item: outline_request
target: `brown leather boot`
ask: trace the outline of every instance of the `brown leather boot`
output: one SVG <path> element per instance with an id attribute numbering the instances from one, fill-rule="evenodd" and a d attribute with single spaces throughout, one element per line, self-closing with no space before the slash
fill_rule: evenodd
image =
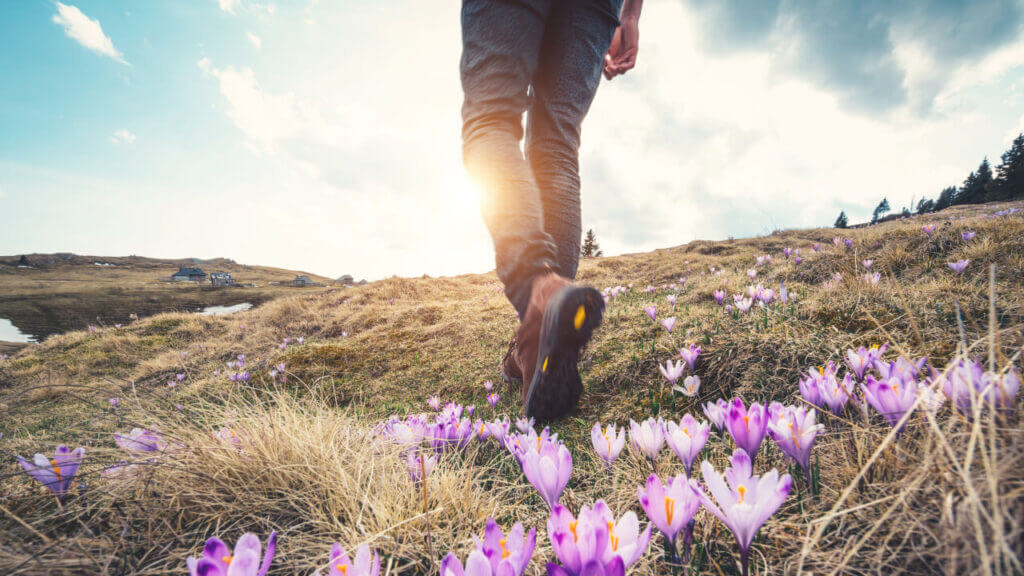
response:
<path id="1" fill-rule="evenodd" d="M 580 348 L 587 343 L 602 319 L 604 304 L 601 294 L 593 288 L 577 286 L 567 279 L 551 272 L 537 277 L 533 280 L 528 308 L 516 334 L 517 347 L 515 355 L 523 378 L 523 403 L 526 416 L 544 420 L 556 418 L 568 413 L 578 401 L 583 391 L 577 365 Z"/>
<path id="2" fill-rule="evenodd" d="M 500 371 L 503 381 L 517 385 L 522 383 L 522 373 L 519 367 L 517 357 L 517 339 L 514 334 L 508 346 L 508 349 L 500 367 Z"/>

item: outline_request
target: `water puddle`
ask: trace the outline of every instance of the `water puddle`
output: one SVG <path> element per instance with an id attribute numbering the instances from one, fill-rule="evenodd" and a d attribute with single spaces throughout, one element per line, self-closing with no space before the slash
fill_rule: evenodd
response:
<path id="1" fill-rule="evenodd" d="M 227 315 L 251 309 L 253 305 L 247 302 L 241 303 L 229 306 L 211 306 L 204 308 L 198 312 L 198 314 L 208 316 L 218 316 Z M 0 324 L 0 334 L 2 334 L 2 324 Z"/>
<path id="2" fill-rule="evenodd" d="M 36 341 L 32 335 L 23 333 L 9 320 L 4 318 L 0 318 L 0 341 L 23 343 L 30 343 Z"/>

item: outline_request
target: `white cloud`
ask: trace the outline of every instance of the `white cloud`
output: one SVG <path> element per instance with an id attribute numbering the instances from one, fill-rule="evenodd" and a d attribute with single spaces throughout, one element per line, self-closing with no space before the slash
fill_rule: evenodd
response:
<path id="1" fill-rule="evenodd" d="M 76 7 L 56 2 L 57 12 L 52 18 L 53 22 L 64 27 L 65 34 L 86 48 L 123 64 L 128 64 L 121 52 L 115 48 L 110 38 L 105 35 L 98 20 L 93 20 L 88 17 Z"/>
<path id="2" fill-rule="evenodd" d="M 136 139 L 136 135 L 128 130 L 122 129 L 115 132 L 109 139 L 113 144 L 120 144 L 133 145 Z"/>
<path id="3" fill-rule="evenodd" d="M 246 32 L 248 39 L 257 50 L 260 50 L 262 46 L 262 39 L 257 35 L 251 32 Z"/>
<path id="4" fill-rule="evenodd" d="M 3 199 L 7 197 L 7 194 L 5 190 L 1 187 L 0 188 L 0 199 Z"/>
<path id="5" fill-rule="evenodd" d="M 219 7 L 223 11 L 234 15 L 237 8 L 241 7 L 241 0 L 218 0 Z"/>

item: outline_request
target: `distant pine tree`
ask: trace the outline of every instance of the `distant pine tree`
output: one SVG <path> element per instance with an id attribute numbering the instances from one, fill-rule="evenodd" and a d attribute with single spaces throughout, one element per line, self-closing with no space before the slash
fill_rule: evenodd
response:
<path id="1" fill-rule="evenodd" d="M 1001 164 L 997 167 L 996 176 L 990 186 L 986 196 L 986 201 L 1007 200 L 1019 198 L 1024 198 L 1024 134 L 1019 134 L 1014 140 L 1010 149 L 1003 153 L 1001 157 Z"/>
<path id="2" fill-rule="evenodd" d="M 840 215 L 836 218 L 834 225 L 835 228 L 839 228 L 844 229 L 848 227 L 848 218 L 845 213 L 845 211 L 841 211 Z"/>
<path id="3" fill-rule="evenodd" d="M 876 207 L 873 212 L 871 223 L 873 224 L 878 222 L 878 220 L 891 210 L 890 206 L 888 202 L 887 198 L 883 198 L 883 199 Z"/>
<path id="4" fill-rule="evenodd" d="M 596 240 L 596 236 L 592 229 L 588 229 L 584 239 L 583 245 L 581 247 L 581 254 L 582 258 L 599 257 L 603 256 L 603 252 L 600 248 Z"/>
<path id="5" fill-rule="evenodd" d="M 965 204 L 976 204 L 983 203 L 988 193 L 988 189 L 993 179 L 992 170 L 986 157 L 975 172 L 972 172 L 964 182 L 962 186 L 952 202 L 956 205 Z"/>
<path id="6" fill-rule="evenodd" d="M 949 207 L 953 204 L 953 201 L 958 192 L 956 186 L 951 186 L 942 190 L 934 205 L 933 211 L 939 211 Z"/>
<path id="7" fill-rule="evenodd" d="M 916 207 L 916 214 L 923 214 L 935 211 L 935 202 L 930 199 L 922 198 L 918 203 Z"/>

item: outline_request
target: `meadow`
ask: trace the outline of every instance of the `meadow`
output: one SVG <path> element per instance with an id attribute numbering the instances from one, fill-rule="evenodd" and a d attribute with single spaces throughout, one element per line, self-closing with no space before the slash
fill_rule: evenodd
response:
<path id="1" fill-rule="evenodd" d="M 518 573 L 742 574 L 740 533 L 750 574 L 927 574 L 996 575 L 1024 573 L 1024 432 L 1019 398 L 1009 392 L 1024 350 L 1024 202 L 965 206 L 862 228 L 787 230 L 756 238 L 693 242 L 648 253 L 584 260 L 577 280 L 606 290 L 605 321 L 583 356 L 584 398 L 571 416 L 549 423 L 518 422 L 520 389 L 502 382 L 497 369 L 517 321 L 493 274 L 438 278 L 400 278 L 275 298 L 250 311 L 218 318 L 175 313 L 51 337 L 0 362 L 0 574 L 188 574 L 187 558 L 202 558 L 206 540 L 217 536 L 232 547 L 246 532 L 277 541 L 268 574 L 372 574 L 374 550 L 385 574 L 477 574 Z M 261 574 L 251 536 L 231 554 L 212 544 L 206 562 L 217 575 L 231 557 L 232 574 Z M 85 452 L 52 458 L 61 484 L 45 487 L 15 459 L 41 453 L 44 470 L 59 444 Z M 678 444 L 707 421 L 707 442 L 696 448 L 689 475 Z M 627 431 L 620 453 L 613 448 L 621 436 L 604 434 L 609 423 Z M 352 555 L 367 547 L 354 564 L 331 549 L 336 542 Z M 750 421 L 764 424 L 756 447 L 749 433 Z M 781 431 L 796 424 L 803 445 Z"/>

